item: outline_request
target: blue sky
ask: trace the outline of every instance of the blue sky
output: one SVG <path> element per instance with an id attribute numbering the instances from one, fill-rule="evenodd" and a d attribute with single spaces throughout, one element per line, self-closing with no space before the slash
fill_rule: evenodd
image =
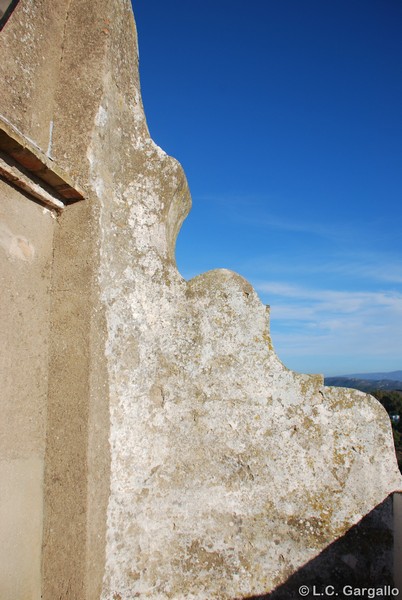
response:
<path id="1" fill-rule="evenodd" d="M 402 2 L 394 0 L 133 0 L 140 44 L 140 71 L 144 105 L 151 136 L 163 149 L 181 162 L 188 178 L 194 206 L 179 235 L 176 253 L 179 270 L 188 279 L 202 272 L 223 266 L 239 273 L 252 283 L 264 303 L 271 305 L 271 334 L 277 353 L 287 367 L 300 371 L 330 375 L 376 371 L 390 371 L 402 368 Z"/>

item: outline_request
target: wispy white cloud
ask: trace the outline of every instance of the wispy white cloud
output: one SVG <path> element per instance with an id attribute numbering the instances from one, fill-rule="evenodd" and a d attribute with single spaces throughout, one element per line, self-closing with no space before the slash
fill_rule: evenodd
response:
<path id="1" fill-rule="evenodd" d="M 333 237 L 335 233 L 339 236 L 339 231 L 334 232 L 334 228 L 324 223 L 309 221 L 303 221 L 291 216 L 287 217 L 275 216 L 270 215 L 259 219 L 255 218 L 251 219 L 243 216 L 242 221 L 249 225 L 253 224 L 259 227 L 263 227 L 269 229 L 273 229 L 278 231 L 295 232 L 326 237 Z"/>
<path id="2" fill-rule="evenodd" d="M 356 224 L 353 225 L 343 218 L 339 218 L 337 222 L 329 221 L 323 209 L 321 220 L 318 213 L 315 218 L 310 218 L 301 212 L 297 214 L 294 200 L 288 201 L 278 197 L 274 194 L 266 194 L 262 196 L 250 194 L 221 194 L 219 195 L 206 195 L 198 196 L 194 201 L 206 203 L 213 203 L 215 207 L 223 208 L 225 212 L 225 218 L 241 224 L 245 228 L 254 227 L 280 233 L 297 233 L 329 239 L 335 239 L 339 241 L 356 237 Z M 324 197 L 321 205 L 326 206 L 327 201 Z M 286 210 L 287 206 L 292 206 L 292 210 Z"/>
<path id="3" fill-rule="evenodd" d="M 391 306 L 402 308 L 402 293 L 396 292 L 350 291 L 344 291 L 312 288 L 275 281 L 265 281 L 257 284 L 256 289 L 261 292 L 268 293 L 278 296 L 316 302 L 328 309 L 337 310 L 341 312 L 347 312 L 356 310 L 365 305 L 376 305 Z"/>
<path id="4" fill-rule="evenodd" d="M 402 363 L 402 293 L 391 291 L 344 291 L 314 288 L 274 281 L 264 281 L 255 286 L 263 300 L 271 304 L 271 327 L 273 334 L 273 341 L 280 357 L 286 362 L 286 357 L 298 356 L 301 361 L 307 356 L 316 357 L 317 369 L 312 366 L 308 370 L 319 370 L 318 364 L 335 356 L 339 363 L 340 357 L 344 357 L 345 361 L 359 357 L 374 364 L 376 360 L 389 359 L 389 364 L 393 365 L 398 358 Z"/>
<path id="5" fill-rule="evenodd" d="M 380 282 L 393 283 L 399 284 L 402 283 L 402 247 L 400 252 L 390 251 L 384 251 L 377 247 L 373 248 L 372 239 L 368 247 L 361 246 L 357 249 L 356 244 L 352 244 L 334 252 L 329 256 L 326 262 L 321 263 L 334 274 L 347 277 L 353 277 Z"/>
<path id="6" fill-rule="evenodd" d="M 243 227 L 252 227 L 266 230 L 267 234 L 271 232 L 278 234 L 300 234 L 306 236 L 319 238 L 334 241 L 338 243 L 345 243 L 356 235 L 356 230 L 348 222 L 340 221 L 336 223 L 325 220 L 311 219 L 301 218 L 294 213 L 286 214 L 267 214 L 265 210 L 260 215 L 258 210 L 254 211 L 252 215 L 248 212 L 232 210 L 230 215 L 232 219 L 242 223 Z"/>
<path id="7" fill-rule="evenodd" d="M 288 252 L 276 252 L 262 256 L 250 257 L 242 262 L 239 267 L 243 272 L 248 272 L 252 278 L 253 275 L 264 276 L 285 277 L 289 280 L 298 280 L 302 277 L 336 277 L 345 281 L 349 279 L 375 283 L 394 284 L 398 287 L 402 282 L 402 251 L 400 255 L 379 252 L 375 254 L 370 251 L 351 252 L 327 252 L 321 255 L 312 253 L 308 254 L 296 250 Z"/>

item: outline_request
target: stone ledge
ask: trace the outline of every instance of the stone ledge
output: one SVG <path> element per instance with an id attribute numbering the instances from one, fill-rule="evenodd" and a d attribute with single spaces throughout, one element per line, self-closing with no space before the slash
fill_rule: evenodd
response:
<path id="1" fill-rule="evenodd" d="M 12 125 L 4 117 L 0 116 L 0 175 L 36 199 L 43 203 L 59 210 L 72 203 L 84 199 L 84 192 L 72 181 L 70 177 L 57 167 L 51 159 L 43 153 L 41 149 L 31 140 L 27 138 Z"/>

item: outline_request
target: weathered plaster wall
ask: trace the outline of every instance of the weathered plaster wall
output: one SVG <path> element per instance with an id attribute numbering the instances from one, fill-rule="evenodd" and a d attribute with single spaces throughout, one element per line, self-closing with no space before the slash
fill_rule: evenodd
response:
<path id="1" fill-rule="evenodd" d="M 50 318 L 50 285 L 54 220 L 50 211 L 37 205 L 8 184 L 0 181 L 0 300 L 1 328 L 0 360 L 1 386 L 0 457 L 0 598 L 4 600 L 28 600 L 40 598 L 41 580 L 41 555 L 43 520 L 43 489 L 48 371 L 48 345 Z"/>
<path id="2" fill-rule="evenodd" d="M 105 556 L 106 507 L 109 490 L 109 422 L 108 385 L 105 368 L 106 361 L 104 352 L 106 331 L 98 281 L 101 233 L 99 223 L 99 205 L 91 189 L 87 154 L 95 117 L 103 92 L 105 61 L 109 40 L 107 28 L 114 2 L 69 2 L 63 29 L 62 54 L 54 96 L 53 138 L 52 153 L 56 162 L 73 176 L 87 191 L 86 200 L 70 207 L 59 217 L 56 230 L 52 287 L 52 323 L 50 351 L 45 502 L 47 516 L 44 531 L 43 576 L 43 597 L 52 600 L 57 597 L 99 599 L 103 576 Z"/>
<path id="3" fill-rule="evenodd" d="M 8 120 L 46 152 L 51 149 L 51 139 L 54 110 L 54 94 L 61 66 L 63 32 L 68 12 L 69 0 L 54 0 L 50 3 L 42 0 L 21 0 L 1 33 L 0 43 L 2 57 L 8 57 L 0 62 L 0 70 L 2 85 L 0 89 L 0 114 Z"/>
<path id="4" fill-rule="evenodd" d="M 40 519 L 40 538 L 33 549 L 26 543 L 30 528 L 20 527 L 20 539 L 25 542 L 24 552 L 9 554 L 9 569 L 0 572 L 13 600 L 48 598 L 99 598 L 103 573 L 106 501 L 108 488 L 108 419 L 107 384 L 103 376 L 104 350 L 102 315 L 94 288 L 97 273 L 96 260 L 99 237 L 95 204 L 89 192 L 86 202 L 72 206 L 52 224 L 56 231 L 49 251 L 54 267 L 47 304 L 35 295 L 35 305 L 46 307 L 46 326 L 50 332 L 41 356 L 45 367 L 44 373 L 37 371 L 30 384 L 31 391 L 37 386 L 46 386 L 45 412 L 38 417 L 33 405 L 27 416 L 34 427 L 40 427 L 41 458 L 39 487 L 23 493 L 24 501 L 15 506 L 20 515 L 33 523 Z M 0 113 L 28 139 L 54 159 L 53 142 L 57 146 L 55 164 L 64 168 L 78 183 L 88 184 L 88 164 L 85 154 L 98 103 L 97 96 L 102 93 L 103 61 L 107 40 L 102 4 L 41 0 L 21 0 L 0 36 L 2 85 L 0 91 Z M 28 207 L 14 204 L 16 222 L 31 218 L 29 210 L 43 210 L 27 199 Z M 21 330 L 36 328 L 29 301 L 20 320 Z M 35 570 L 35 582 L 23 574 L 22 563 L 23 553 L 32 551 L 31 570 Z M 12 544 L 18 538 L 10 520 L 7 531 Z M 42 225 L 36 221 L 32 223 L 37 235 L 46 238 Z M 10 575 L 11 569 L 25 588 L 24 596 Z M 13 412 L 17 414 L 19 396 L 14 387 L 12 399 L 14 403 Z M 20 356 L 11 349 L 7 361 L 18 363 Z M 20 447 L 24 443 L 15 430 L 14 446 Z M 35 287 L 42 285 L 37 272 L 31 276 Z M 38 498 L 35 510 L 27 511 L 34 498 L 34 491 Z M 41 343 L 35 331 L 31 331 L 32 343 Z M 19 379 L 15 368 L 9 379 L 15 382 Z M 16 272 L 17 293 L 22 282 Z M 2 479 L 2 485 L 7 492 L 7 483 Z M 12 495 L 5 496 L 9 506 Z M 43 528 L 43 554 L 41 546 Z"/>
<path id="5" fill-rule="evenodd" d="M 311 561 L 402 485 L 394 454 L 389 420 L 378 402 L 358 392 L 325 388 L 319 376 L 300 375 L 287 370 L 276 357 L 270 341 L 267 310 L 244 278 L 225 270 L 209 272 L 187 283 L 177 271 L 174 256 L 175 239 L 191 204 L 182 167 L 151 141 L 141 105 L 135 27 L 129 0 L 101 0 L 58 2 L 47 0 L 21 0 L 1 42 L 11 60 L 1 64 L 10 85 L 0 98 L 2 113 L 46 150 L 52 132 L 51 154 L 57 165 L 66 170 L 86 191 L 86 201 L 67 207 L 55 225 L 51 289 L 44 499 L 45 510 L 42 591 L 44 600 L 130 600 L 136 597 L 163 599 L 230 599 L 269 592 Z M 387 536 L 378 537 L 378 560 L 386 560 L 393 541 Z M 349 557 L 351 578 L 366 577 L 358 557 Z M 24 67 L 23 81 L 17 81 L 17 67 Z"/>

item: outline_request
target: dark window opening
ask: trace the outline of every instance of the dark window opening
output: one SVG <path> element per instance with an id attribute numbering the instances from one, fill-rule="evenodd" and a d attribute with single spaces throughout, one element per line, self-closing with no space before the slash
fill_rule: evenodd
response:
<path id="1" fill-rule="evenodd" d="M 17 4 L 18 4 L 19 0 L 0 0 L 0 31 L 1 31 L 6 23 Z"/>

